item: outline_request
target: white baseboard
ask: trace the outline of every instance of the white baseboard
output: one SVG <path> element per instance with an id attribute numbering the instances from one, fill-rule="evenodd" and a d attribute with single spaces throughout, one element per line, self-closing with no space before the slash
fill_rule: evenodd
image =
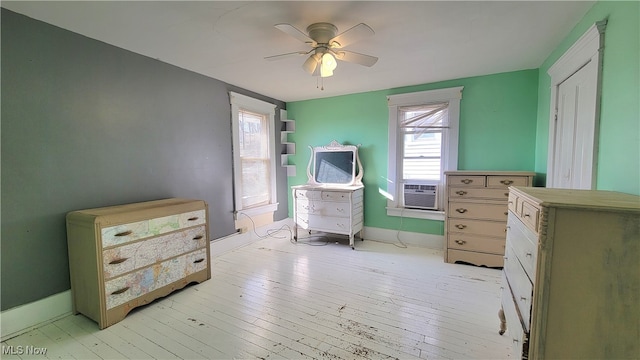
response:
<path id="1" fill-rule="evenodd" d="M 1 342 L 31 330 L 47 324 L 72 313 L 72 300 L 71 289 L 40 300 L 0 312 L 0 328 Z M 248 245 L 267 236 L 292 238 L 293 222 L 290 217 L 256 229 L 250 229 L 245 233 L 239 233 L 230 235 L 211 242 L 211 256 L 214 258 L 229 251 Z M 444 236 L 391 230 L 366 226 L 363 230 L 363 239 L 389 243 L 402 243 L 406 245 L 442 250 L 444 242 Z"/>
<path id="2" fill-rule="evenodd" d="M 0 313 L 0 326 L 1 340 L 3 341 L 19 335 L 30 330 L 41 326 L 71 314 L 72 312 L 72 299 L 71 290 L 68 290 L 31 303 L 26 304 L 4 311 Z"/>
<path id="3" fill-rule="evenodd" d="M 363 230 L 363 238 L 366 240 L 370 240 L 388 243 L 393 243 L 397 244 L 399 243 L 411 246 L 430 248 L 428 249 L 442 250 L 444 246 L 444 235 L 437 235 L 411 232 L 394 230 L 372 227 L 365 226 Z"/>
<path id="4" fill-rule="evenodd" d="M 216 257 L 233 250 L 250 244 L 261 239 L 262 238 L 268 236 L 292 238 L 293 222 L 291 218 L 287 218 L 282 220 L 274 222 L 271 224 L 265 225 L 256 229 L 249 228 L 247 232 L 243 233 L 237 233 L 215 240 L 211 242 L 211 258 Z"/>

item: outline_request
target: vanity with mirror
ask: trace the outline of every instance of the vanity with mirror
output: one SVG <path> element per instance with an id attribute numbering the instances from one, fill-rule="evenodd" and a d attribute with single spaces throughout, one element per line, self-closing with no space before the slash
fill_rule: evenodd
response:
<path id="1" fill-rule="evenodd" d="M 363 226 L 363 191 L 364 187 L 362 183 L 363 169 L 358 156 L 358 147 L 354 145 L 345 145 L 333 141 L 325 146 L 310 147 L 311 155 L 307 169 L 308 183 L 292 187 L 293 202 L 294 240 L 298 241 L 298 228 L 303 229 L 310 232 L 314 231 L 345 235 L 349 236 L 349 243 L 353 250 L 355 234 L 361 233 Z"/>

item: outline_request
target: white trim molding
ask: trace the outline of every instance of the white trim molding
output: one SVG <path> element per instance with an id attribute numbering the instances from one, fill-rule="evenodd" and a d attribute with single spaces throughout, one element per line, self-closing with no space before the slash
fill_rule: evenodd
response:
<path id="1" fill-rule="evenodd" d="M 594 136 L 592 149 L 583 149 L 593 154 L 593 158 L 589 164 L 583 164 L 591 169 L 584 172 L 589 178 L 582 180 L 584 184 L 590 185 L 589 188 L 596 188 L 597 149 L 600 108 L 602 63 L 604 44 L 604 36 L 607 20 L 603 20 L 593 24 L 546 72 L 551 77 L 550 98 L 549 130 L 546 187 L 553 187 L 559 175 L 555 174 L 554 169 L 556 158 L 555 150 L 556 138 L 556 121 L 558 113 L 558 87 L 566 80 L 588 64 L 593 63 L 593 71 L 597 71 L 596 89 L 595 118 L 593 122 L 594 127 L 593 132 Z"/>
<path id="2" fill-rule="evenodd" d="M 71 289 L 33 302 L 15 307 L 4 311 L 0 313 L 1 335 L 1 342 L 31 330 L 72 314 L 72 300 Z"/>

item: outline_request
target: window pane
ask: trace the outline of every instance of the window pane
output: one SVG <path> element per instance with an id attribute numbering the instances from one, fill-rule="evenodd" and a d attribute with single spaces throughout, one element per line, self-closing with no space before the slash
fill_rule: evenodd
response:
<path id="1" fill-rule="evenodd" d="M 442 132 L 429 132 L 421 134 L 404 134 L 403 173 L 403 179 L 409 179 L 440 180 L 441 162 Z"/>
<path id="2" fill-rule="evenodd" d="M 242 185 L 243 189 L 242 204 L 243 208 L 247 208 L 268 203 L 270 198 L 270 185 L 269 166 L 268 161 L 258 160 L 241 160 L 242 170 Z"/>
<path id="3" fill-rule="evenodd" d="M 271 198 L 270 192 L 271 188 L 269 171 L 270 167 L 268 124 L 267 116 L 263 114 L 259 114 L 241 110 L 239 116 L 240 163 L 242 171 L 242 177 L 241 181 L 242 191 L 242 208 L 249 208 L 261 205 L 268 204 Z"/>

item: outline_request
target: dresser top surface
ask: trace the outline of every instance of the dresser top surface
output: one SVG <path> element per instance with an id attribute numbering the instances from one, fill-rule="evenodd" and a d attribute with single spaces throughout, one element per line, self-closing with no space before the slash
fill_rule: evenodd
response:
<path id="1" fill-rule="evenodd" d="M 629 211 L 640 213 L 640 196 L 611 191 L 597 190 L 587 190 L 557 189 L 534 187 L 509 187 L 514 191 L 543 206 L 571 208 L 587 208 L 609 210 Z"/>
<path id="2" fill-rule="evenodd" d="M 359 190 L 365 187 L 362 185 L 349 185 L 341 186 L 333 185 L 311 184 L 300 185 L 292 186 L 292 189 L 297 190 L 311 190 L 342 191 L 352 191 Z"/>
<path id="3" fill-rule="evenodd" d="M 184 208 L 184 211 L 190 211 L 202 208 L 205 204 L 203 200 L 198 200 L 178 198 L 165 199 L 142 202 L 95 208 L 73 211 L 67 214 L 67 218 L 78 217 L 105 218 L 114 217 L 120 217 L 124 214 L 136 214 L 135 217 L 146 217 L 163 216 L 165 213 L 174 211 L 172 209 Z"/>
<path id="4" fill-rule="evenodd" d="M 455 171 L 445 171 L 444 174 L 447 175 L 455 175 L 470 176 L 475 175 L 482 176 L 486 175 L 493 176 L 535 176 L 535 172 L 525 171 L 492 171 L 470 170 L 457 170 Z"/>

